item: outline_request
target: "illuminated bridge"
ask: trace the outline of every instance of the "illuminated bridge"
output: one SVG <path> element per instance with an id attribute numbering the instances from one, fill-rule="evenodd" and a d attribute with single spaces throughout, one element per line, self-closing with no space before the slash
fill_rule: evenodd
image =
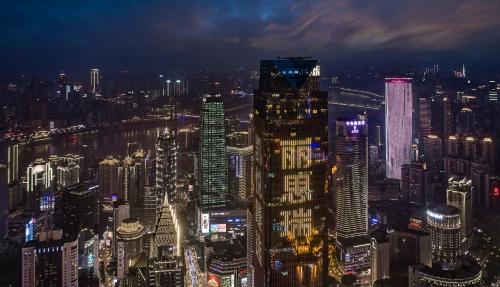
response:
<path id="1" fill-rule="evenodd" d="M 338 87 L 339 88 L 334 88 L 329 91 L 329 104 L 337 106 L 343 106 L 364 109 L 378 110 L 384 107 L 384 96 L 382 95 L 367 91 Z"/>

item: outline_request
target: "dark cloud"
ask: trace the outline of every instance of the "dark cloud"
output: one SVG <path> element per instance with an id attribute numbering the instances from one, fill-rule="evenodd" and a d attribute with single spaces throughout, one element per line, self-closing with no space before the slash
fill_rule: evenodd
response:
<path id="1" fill-rule="evenodd" d="M 125 66 L 142 70 L 175 70 L 256 63 L 259 58 L 280 55 L 312 55 L 328 61 L 349 61 L 389 58 L 388 53 L 417 59 L 423 55 L 440 55 L 434 61 L 440 61 L 444 55 L 454 55 L 477 60 L 488 61 L 496 56 L 497 47 L 500 43 L 500 2 L 495 0 L 416 1 L 376 0 L 254 1 L 229 0 L 213 1 L 196 0 L 188 1 L 91 0 L 53 1 L 30 1 L 3 2 L 0 12 L 0 30 L 1 34 L 0 57 L 3 72 L 14 71 L 46 70 L 96 65 L 114 68 Z"/>

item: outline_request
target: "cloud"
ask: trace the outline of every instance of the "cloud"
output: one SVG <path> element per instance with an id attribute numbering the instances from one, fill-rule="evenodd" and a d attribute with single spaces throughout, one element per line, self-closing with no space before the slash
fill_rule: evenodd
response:
<path id="1" fill-rule="evenodd" d="M 376 57 L 384 56 L 388 50 L 394 53 L 428 54 L 435 52 L 453 52 L 465 54 L 477 54 L 487 57 L 495 53 L 500 41 L 500 2 L 493 0 L 452 0 L 433 1 L 363 0 L 267 1 L 263 0 L 249 1 L 230 0 L 212 1 L 195 0 L 191 1 L 146 1 L 124 0 L 119 1 L 81 0 L 67 1 L 57 0 L 45 2 L 30 0 L 16 3 L 12 1 L 2 4 L 4 9 L 0 10 L 0 29 L 4 43 L 0 47 L 0 61 L 25 70 L 40 67 L 99 64 L 112 66 L 129 65 L 142 69 L 157 67 L 190 68 L 194 66 L 221 65 L 232 65 L 236 63 L 255 63 L 261 57 L 273 57 L 277 55 L 311 55 L 331 60 L 350 60 L 360 53 Z"/>

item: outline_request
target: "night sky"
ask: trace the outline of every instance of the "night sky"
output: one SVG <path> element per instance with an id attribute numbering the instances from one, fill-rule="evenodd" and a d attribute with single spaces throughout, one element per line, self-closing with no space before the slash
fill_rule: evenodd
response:
<path id="1" fill-rule="evenodd" d="M 279 0 L 267 1 L 251 0 L 240 1 L 190 0 L 179 1 L 79 0 L 27 1 L 3 1 L 0 11 L 0 72 L 5 74 L 55 71 L 63 69 L 88 69 L 91 65 L 113 69 L 125 68 L 149 71 L 202 69 L 209 67 L 236 67 L 240 65 L 257 66 L 259 59 L 280 56 L 309 55 L 331 64 L 340 63 L 394 64 L 403 63 L 467 63 L 493 66 L 500 63 L 500 1 L 496 0 L 424 0 L 412 1 L 390 0 L 331 0 L 295 1 Z"/>

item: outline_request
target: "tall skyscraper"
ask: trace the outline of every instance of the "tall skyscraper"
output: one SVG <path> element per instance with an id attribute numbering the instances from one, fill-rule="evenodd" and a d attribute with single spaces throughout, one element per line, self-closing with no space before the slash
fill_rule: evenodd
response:
<path id="1" fill-rule="evenodd" d="M 113 195 L 117 196 L 120 194 L 119 187 L 119 182 L 118 169 L 120 165 L 119 161 L 111 156 L 103 160 L 99 165 L 99 174 L 98 179 L 99 179 L 101 202 L 108 204 L 111 204 L 111 200 Z"/>
<path id="2" fill-rule="evenodd" d="M 472 216 L 473 218 L 472 209 L 472 181 L 466 178 L 459 178 L 455 176 L 448 179 L 447 198 L 447 204 L 455 207 L 460 209 L 461 230 L 462 240 L 462 248 L 463 254 L 470 247 L 472 236 Z"/>
<path id="3" fill-rule="evenodd" d="M 259 89 L 255 91 L 254 102 L 254 113 L 255 131 L 254 140 L 255 192 L 249 209 L 251 232 L 254 238 L 254 245 L 250 247 L 252 260 L 249 272 L 254 272 L 254 286 L 321 286 L 323 282 L 324 260 L 326 255 L 324 238 L 325 202 L 327 189 L 326 178 L 326 156 L 328 148 L 327 119 L 327 93 L 320 91 L 320 68 L 318 60 L 307 58 L 279 58 L 275 60 L 263 60 L 260 64 L 260 74 Z"/>
<path id="4" fill-rule="evenodd" d="M 19 153 L 20 153 L 18 144 L 13 144 L 15 145 L 9 145 L 8 148 L 8 183 L 11 183 L 18 180 L 19 176 Z"/>
<path id="5" fill-rule="evenodd" d="M 432 260 L 433 262 L 438 263 L 445 269 L 455 269 L 457 262 L 459 254 L 460 256 L 461 226 L 461 214 L 459 209 L 450 205 L 439 205 L 427 211 L 427 222 L 429 231 L 431 234 Z"/>
<path id="6" fill-rule="evenodd" d="M 412 82 L 412 78 L 386 78 L 385 83 L 385 113 L 386 135 L 386 178 L 401 179 L 401 165 L 410 163 L 411 155 L 411 148 L 413 137 L 413 107 Z"/>
<path id="7" fill-rule="evenodd" d="M 221 95 L 205 95 L 202 102 L 201 112 L 200 141 L 199 151 L 200 159 L 199 163 L 200 181 L 200 203 L 202 209 L 207 210 L 221 208 L 226 206 L 228 198 L 228 165 L 225 138 L 224 107 Z"/>
<path id="8" fill-rule="evenodd" d="M 338 271 L 334 273 L 341 275 L 336 279 L 341 280 L 342 275 L 350 274 L 354 275 L 362 286 L 367 286 L 370 282 L 369 270 L 371 262 L 370 255 L 370 247 L 371 243 L 368 237 L 368 141 L 368 129 L 366 119 L 361 116 L 357 119 L 338 119 L 336 123 L 335 148 L 334 158 L 335 164 L 332 171 L 335 203 L 336 260 L 332 267 Z"/>
<path id="9" fill-rule="evenodd" d="M 25 244 L 22 249 L 22 286 L 25 287 L 42 286 L 41 287 L 49 286 L 78 287 L 78 241 L 76 238 L 72 239 L 63 238 L 63 230 L 52 230 L 41 233 L 39 239 Z"/>
<path id="10" fill-rule="evenodd" d="M 431 129 L 432 127 L 431 122 L 432 118 L 431 109 L 431 104 L 430 99 L 426 98 L 419 98 L 419 135 L 421 138 L 425 138 L 426 136 L 430 135 L 432 131 Z"/>
<path id="11" fill-rule="evenodd" d="M 95 94 L 98 89 L 100 79 L 99 78 L 99 69 L 93 68 L 90 73 L 91 91 Z"/>
<path id="12" fill-rule="evenodd" d="M 426 164 L 427 169 L 443 170 L 443 155 L 444 155 L 442 139 L 436 135 L 430 134 L 423 138 L 424 152 L 424 161 Z"/>
<path id="13" fill-rule="evenodd" d="M 167 127 L 165 130 L 160 133 L 156 146 L 156 189 L 158 201 L 157 205 L 159 208 L 164 205 L 165 202 L 171 203 L 176 195 L 177 164 L 177 154 L 176 135 L 174 130 Z"/>
<path id="14" fill-rule="evenodd" d="M 253 184 L 253 146 L 239 147 L 227 146 L 228 162 L 228 183 L 230 195 L 230 198 L 235 199 L 241 202 L 246 202 L 249 196 L 251 196 Z"/>
<path id="15" fill-rule="evenodd" d="M 368 149 L 367 137 L 368 129 L 366 120 L 342 119 L 338 119 L 336 124 L 335 149 L 335 162 L 333 180 L 335 196 L 336 212 L 336 228 L 337 240 L 342 240 L 355 237 L 367 236 L 368 230 Z"/>
<path id="16" fill-rule="evenodd" d="M 99 223 L 99 186 L 86 183 L 81 183 L 68 187 L 62 190 L 63 212 L 63 227 L 65 232 L 76 236 L 82 229 L 95 230 L 96 225 Z"/>

